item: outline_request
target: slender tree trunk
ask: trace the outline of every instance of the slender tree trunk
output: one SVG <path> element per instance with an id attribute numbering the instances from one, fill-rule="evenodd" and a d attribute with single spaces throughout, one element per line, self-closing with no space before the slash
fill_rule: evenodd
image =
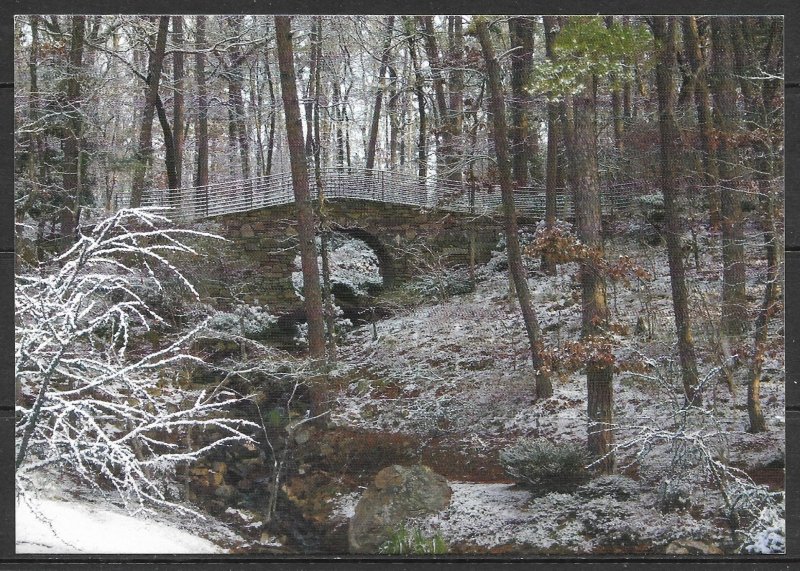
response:
<path id="1" fill-rule="evenodd" d="M 317 24 L 316 19 L 312 20 L 310 35 L 310 52 L 309 75 L 304 106 L 306 125 L 305 150 L 306 156 L 310 159 L 313 155 L 314 150 L 313 147 L 313 112 L 314 86 L 318 63 L 317 51 L 319 47 L 316 28 Z"/>
<path id="2" fill-rule="evenodd" d="M 447 123 L 448 111 L 444 88 L 444 80 L 442 74 L 442 65 L 440 59 L 433 18 L 432 16 L 422 16 L 417 17 L 423 28 L 424 43 L 430 66 L 436 104 L 433 108 L 435 116 L 438 110 L 438 117 L 434 117 L 438 132 L 436 154 L 436 174 L 445 178 L 451 177 L 451 134 Z"/>
<path id="3" fill-rule="evenodd" d="M 390 80 L 389 93 L 389 98 L 387 104 L 388 117 L 390 122 L 389 139 L 389 143 L 388 170 L 395 170 L 397 163 L 398 134 L 400 129 L 400 123 L 397 108 L 397 102 L 399 95 L 397 88 L 398 81 L 396 69 L 392 66 L 388 67 Z"/>
<path id="4" fill-rule="evenodd" d="M 750 424 L 749 431 L 754 433 L 767 431 L 767 427 L 761 406 L 760 393 L 764 355 L 768 338 L 768 322 L 776 307 L 775 303 L 779 286 L 776 235 L 774 226 L 772 196 L 773 174 L 778 171 L 771 142 L 770 132 L 778 126 L 772 124 L 768 110 L 773 108 L 773 103 L 782 86 L 782 82 L 778 79 L 763 81 L 758 112 L 759 128 L 765 131 L 758 145 L 760 158 L 756 169 L 759 188 L 760 222 L 762 230 L 767 266 L 767 272 L 765 288 L 762 304 L 755 322 L 754 355 L 750 379 L 748 385 L 747 407 Z M 764 59 L 766 72 L 777 78 L 781 73 L 779 60 L 782 50 L 783 25 L 781 18 L 775 18 L 771 24 L 769 38 Z"/>
<path id="5" fill-rule="evenodd" d="M 38 89 L 39 30 L 39 15 L 31 15 L 29 23 L 31 31 L 31 41 L 29 67 L 29 82 L 30 80 L 28 119 L 32 127 L 27 137 L 28 151 L 27 164 L 28 176 L 31 186 L 27 196 L 22 206 L 16 208 L 15 217 L 16 222 L 21 223 L 37 199 L 39 192 L 39 178 L 37 174 L 37 166 L 41 160 L 41 135 L 38 127 L 34 127 L 38 121 L 40 110 L 40 95 Z"/>
<path id="6" fill-rule="evenodd" d="M 557 216 L 558 150 L 558 143 L 559 111 L 557 102 L 547 101 L 548 123 L 547 148 L 545 191 L 546 197 L 545 214 L 546 228 L 553 229 Z M 545 56 L 552 61 L 555 57 L 553 49 L 556 36 L 556 19 L 552 16 L 544 16 L 543 21 L 545 33 Z M 544 252 L 542 256 L 542 270 L 549 275 L 555 275 L 557 267 L 550 252 Z"/>
<path id="7" fill-rule="evenodd" d="M 704 184 L 707 190 L 709 198 L 709 220 L 712 227 L 717 228 L 720 224 L 720 197 L 718 188 L 719 174 L 717 163 L 713 119 L 711 109 L 711 101 L 706 70 L 707 62 L 702 51 L 696 17 L 692 16 L 683 16 L 682 21 L 682 27 L 684 42 L 684 49 L 693 78 L 693 90 L 695 101 L 702 154 L 704 177 Z"/>
<path id="8" fill-rule="evenodd" d="M 160 97 L 157 97 L 156 104 L 156 108 L 158 117 L 163 133 L 165 148 L 165 166 L 168 182 L 168 188 L 172 191 L 170 194 L 172 206 L 177 207 L 181 206 L 177 202 L 178 193 L 174 191 L 179 188 L 179 184 L 177 172 L 177 167 L 176 150 L 174 144 L 174 134 L 169 122 L 166 111 Z"/>
<path id="9" fill-rule="evenodd" d="M 623 117 L 626 122 L 630 121 L 632 117 L 632 84 L 627 78 L 623 84 L 622 93 Z M 622 16 L 622 22 L 623 28 L 630 28 L 630 16 Z M 630 64 L 629 60 L 626 56 L 624 63 L 628 66 Z"/>
<path id="10" fill-rule="evenodd" d="M 325 339 L 319 271 L 315 241 L 315 223 L 309 188 L 308 171 L 304 149 L 301 117 L 296 84 L 290 24 L 291 18 L 287 16 L 274 16 L 280 78 L 290 156 L 292 177 L 298 224 L 298 238 L 304 284 L 305 307 L 308 326 L 309 352 L 312 359 L 319 360 L 325 357 Z M 315 403 L 317 412 L 322 403 Z"/>
<path id="11" fill-rule="evenodd" d="M 614 142 L 617 152 L 621 157 L 623 150 L 623 136 L 624 126 L 622 104 L 622 97 L 616 76 L 612 73 L 609 78 L 612 85 L 611 91 L 612 109 L 612 120 L 614 136 Z M 605 16 L 606 27 L 610 30 L 616 25 L 613 16 Z"/>
<path id="12" fill-rule="evenodd" d="M 345 162 L 344 143 L 344 136 L 342 126 L 343 118 L 343 114 L 340 101 L 340 86 L 338 78 L 334 78 L 331 85 L 332 101 L 335 117 L 335 135 L 336 157 L 336 164 L 339 169 L 343 171 Z"/>
<path id="13" fill-rule="evenodd" d="M 519 187 L 527 186 L 528 180 L 529 165 L 533 158 L 530 140 L 532 135 L 529 123 L 528 109 L 529 97 L 526 90 L 530 81 L 532 70 L 534 42 L 534 20 L 530 18 L 518 17 L 512 17 L 508 22 L 511 45 L 511 81 L 512 99 L 511 109 L 512 125 L 511 129 L 512 161 L 512 170 L 515 183 Z"/>
<path id="14" fill-rule="evenodd" d="M 264 176 L 264 154 L 262 134 L 263 120 L 263 116 L 262 111 L 263 107 L 262 84 L 260 79 L 259 64 L 257 55 L 256 59 L 250 73 L 250 106 L 255 120 L 256 150 L 256 169 L 255 176 L 260 177 Z"/>
<path id="15" fill-rule="evenodd" d="M 316 33 L 312 41 L 316 42 L 316 64 L 310 80 L 313 84 L 313 147 L 315 182 L 318 194 L 319 214 L 319 219 L 321 231 L 321 246 L 320 251 L 322 264 L 322 298 L 325 313 L 327 357 L 328 363 L 335 363 L 337 359 L 337 345 L 335 325 L 336 317 L 331 288 L 331 277 L 329 249 L 330 235 L 330 225 L 327 219 L 327 208 L 321 172 L 320 113 L 321 79 L 321 69 L 323 65 L 322 44 L 322 20 L 320 16 L 315 16 L 314 21 L 316 29 Z"/>
<path id="16" fill-rule="evenodd" d="M 490 98 L 490 107 L 495 135 L 495 147 L 497 158 L 502 199 L 509 268 L 515 287 L 529 341 L 536 384 L 536 398 L 549 398 L 552 394 L 552 384 L 545 365 L 542 342 L 536 314 L 532 304 L 526 273 L 522 260 L 518 235 L 516 212 L 514 201 L 511 168 L 511 160 L 508 144 L 508 132 L 506 122 L 506 111 L 499 64 L 496 58 L 490 35 L 487 21 L 480 17 L 476 22 L 476 30 L 486 64 Z"/>
<path id="17" fill-rule="evenodd" d="M 701 395 L 696 392 L 698 381 L 697 363 L 692 335 L 688 290 L 686 286 L 681 239 L 681 216 L 678 210 L 678 159 L 680 155 L 680 137 L 674 115 L 675 97 L 673 86 L 673 68 L 675 61 L 675 39 L 676 29 L 674 17 L 653 17 L 653 29 L 656 57 L 656 77 L 659 105 L 659 118 L 661 141 L 661 182 L 664 201 L 666 243 L 671 283 L 674 313 L 684 390 L 687 402 L 700 403 Z"/>
<path id="18" fill-rule="evenodd" d="M 739 156 L 736 139 L 740 120 L 737 104 L 736 82 L 734 76 L 733 48 L 730 17 L 716 17 L 711 19 L 713 50 L 715 120 L 718 133 L 718 150 L 720 181 L 723 269 L 722 314 L 722 331 L 727 336 L 735 336 L 742 333 L 748 321 L 748 314 L 745 288 L 746 284 L 744 253 L 744 240 L 741 202 Z"/>
<path id="19" fill-rule="evenodd" d="M 178 188 L 182 187 L 182 167 L 184 148 L 184 77 L 185 73 L 184 66 L 183 41 L 183 16 L 173 16 L 172 22 L 173 38 L 175 49 L 173 53 L 173 74 L 174 84 L 173 107 L 173 135 L 175 154 L 175 170 Z"/>
<path id="20" fill-rule="evenodd" d="M 374 168 L 375 157 L 377 144 L 378 131 L 385 81 L 384 77 L 388 63 L 390 52 L 394 23 L 394 16 L 388 16 L 386 20 L 386 35 L 383 46 L 378 76 L 379 85 L 376 91 L 375 102 L 373 109 L 372 119 L 367 148 L 366 153 L 366 168 L 370 169 Z"/>
<path id="21" fill-rule="evenodd" d="M 242 64 L 245 56 L 240 52 L 239 48 L 234 46 L 229 49 L 230 62 L 229 81 L 229 96 L 233 118 L 233 132 L 238 145 L 242 179 L 249 179 L 251 175 L 249 140 L 242 91 L 244 78 L 242 68 Z M 227 21 L 232 32 L 237 38 L 241 33 L 242 16 L 228 16 Z"/>
<path id="22" fill-rule="evenodd" d="M 449 76 L 449 112 L 448 125 L 451 136 L 451 150 L 453 167 L 450 171 L 449 181 L 462 182 L 462 168 L 461 164 L 464 108 L 464 77 L 463 64 L 464 52 L 463 21 L 461 16 L 448 16 L 452 24 L 452 41 L 449 51 L 449 60 L 451 68 Z"/>
<path id="23" fill-rule="evenodd" d="M 414 28 L 409 18 L 405 17 L 405 24 L 408 39 L 409 53 L 415 77 L 414 88 L 417 100 L 419 119 L 418 144 L 417 146 L 418 154 L 418 176 L 420 181 L 424 181 L 427 176 L 427 134 L 426 103 L 424 91 L 424 79 L 421 72 L 417 56 L 415 36 L 413 32 Z"/>
<path id="24" fill-rule="evenodd" d="M 61 249 L 67 249 L 73 240 L 77 222 L 81 189 L 81 177 L 80 144 L 83 126 L 81 106 L 81 84 L 79 76 L 83 67 L 83 50 L 85 30 L 85 16 L 72 16 L 71 38 L 69 56 L 69 77 L 67 83 L 67 119 L 63 147 L 64 151 L 64 172 L 63 176 L 64 198 L 61 213 Z"/>
<path id="25" fill-rule="evenodd" d="M 270 124 L 268 138 L 268 143 L 265 172 L 268 177 L 271 173 L 273 160 L 273 152 L 275 137 L 275 133 L 277 106 L 272 77 L 269 56 L 269 47 L 267 46 L 265 50 L 265 67 L 270 99 Z"/>
<path id="26" fill-rule="evenodd" d="M 139 146 L 136 155 L 132 184 L 131 207 L 140 207 L 144 188 L 144 182 L 146 170 L 152 161 L 153 150 L 152 145 L 152 125 L 154 117 L 166 45 L 166 41 L 169 25 L 169 16 L 160 16 L 155 48 L 150 55 L 148 67 L 148 81 L 140 129 Z"/>
<path id="27" fill-rule="evenodd" d="M 206 187 L 209 182 L 209 149 L 208 126 L 208 103 L 205 72 L 205 55 L 202 50 L 207 49 L 205 32 L 206 24 L 206 16 L 198 15 L 196 19 L 196 46 L 197 52 L 195 57 L 197 90 L 198 95 L 197 132 L 196 138 L 197 152 L 197 169 L 195 183 L 196 187 Z M 204 195 L 197 198 L 199 203 L 207 205 L 207 191 L 201 191 Z"/>
<path id="28" fill-rule="evenodd" d="M 573 185 L 576 224 L 578 237 L 591 251 L 590 257 L 581 264 L 580 275 L 582 290 L 582 331 L 585 339 L 603 335 L 608 316 L 605 281 L 601 266 L 603 247 L 601 232 L 601 207 L 598 175 L 595 122 L 596 116 L 596 104 L 594 96 L 594 78 L 587 77 L 583 80 L 587 88 L 573 96 L 573 118 L 574 124 L 570 144 L 572 148 L 570 167 Z M 590 422 L 588 438 L 589 453 L 599 460 L 598 471 L 607 474 L 615 471 L 613 420 L 613 358 L 605 359 L 601 356 L 587 363 L 588 411 Z"/>

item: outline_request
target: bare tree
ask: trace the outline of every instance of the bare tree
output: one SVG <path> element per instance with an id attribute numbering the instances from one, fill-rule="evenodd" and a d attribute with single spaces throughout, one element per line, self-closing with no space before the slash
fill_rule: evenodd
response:
<path id="1" fill-rule="evenodd" d="M 379 84 L 376 92 L 368 143 L 366 151 L 366 168 L 370 169 L 374 168 L 381 108 L 385 86 L 385 76 L 389 58 L 394 24 L 394 16 L 387 16 L 385 26 L 385 37 L 382 51 L 378 76 Z"/>
<path id="2" fill-rule="evenodd" d="M 512 92 L 511 107 L 511 135 L 512 169 L 514 181 L 517 186 L 524 186 L 528 185 L 529 166 L 535 155 L 535 145 L 531 142 L 536 135 L 531 128 L 528 108 L 529 98 L 526 89 L 530 82 L 533 64 L 534 34 L 534 19 L 525 17 L 513 17 L 508 20 L 509 33 L 511 44 L 511 88 Z"/>
<path id="3" fill-rule="evenodd" d="M 713 48 L 713 94 L 715 106 L 715 123 L 718 133 L 717 137 L 720 180 L 719 180 L 721 212 L 723 269 L 722 305 L 722 331 L 727 336 L 735 336 L 743 331 L 748 321 L 744 251 L 744 239 L 740 184 L 741 170 L 738 165 L 737 132 L 740 123 L 734 66 L 734 53 L 731 27 L 732 19 L 728 17 L 715 17 L 711 21 Z"/>
<path id="4" fill-rule="evenodd" d="M 173 78 L 174 82 L 173 103 L 173 137 L 175 153 L 175 170 L 177 187 L 182 187 L 182 166 L 184 146 L 184 60 L 183 45 L 184 41 L 183 30 L 183 16 L 173 16 L 172 22 L 173 40 L 176 48 L 173 54 Z"/>
<path id="5" fill-rule="evenodd" d="M 552 386 L 543 355 L 543 347 L 536 313 L 532 305 L 525 268 L 522 261 L 513 191 L 510 154 L 508 146 L 508 130 L 506 124 L 506 111 L 499 64 L 495 54 L 490 35 L 488 22 L 482 17 L 475 22 L 475 27 L 486 64 L 486 70 L 490 96 L 490 106 L 495 134 L 495 141 L 504 217 L 504 225 L 509 268 L 515 287 L 529 341 L 536 384 L 536 396 L 541 399 L 552 396 Z"/>
<path id="6" fill-rule="evenodd" d="M 197 169 L 195 181 L 195 186 L 202 187 L 208 185 L 209 179 L 209 150 L 208 127 L 208 101 L 205 72 L 205 62 L 206 37 L 205 33 L 206 25 L 206 16 L 198 15 L 196 19 L 195 43 L 197 50 L 195 56 L 195 71 L 198 95 L 197 126 L 196 142 L 197 148 Z"/>
<path id="7" fill-rule="evenodd" d="M 72 242 L 77 222 L 81 188 L 81 153 L 80 144 L 83 125 L 81 106 L 81 83 L 79 75 L 82 69 L 82 64 L 84 47 L 85 21 L 85 16 L 72 16 L 71 39 L 69 53 L 69 74 L 67 82 L 67 113 L 66 130 L 64 140 L 64 173 L 63 178 L 64 196 L 61 214 L 61 243 L 62 249 L 66 249 Z"/>
<path id="8" fill-rule="evenodd" d="M 658 89 L 661 145 L 661 183 L 664 200 L 665 223 L 664 228 L 671 283 L 673 304 L 684 390 L 688 402 L 699 404 L 701 397 L 696 391 L 698 383 L 697 361 L 693 343 L 688 293 L 686 285 L 681 238 L 681 217 L 678 207 L 678 158 L 680 154 L 680 137 L 674 115 L 673 67 L 675 62 L 675 45 L 676 23 L 674 18 L 654 17 L 652 26 L 655 43 L 656 62 L 656 81 Z"/>
<path id="9" fill-rule="evenodd" d="M 291 18 L 287 16 L 275 16 L 276 41 L 282 94 L 290 156 L 292 177 L 298 225 L 298 236 L 304 286 L 303 288 L 308 329 L 309 352 L 312 359 L 323 359 L 325 354 L 325 331 L 323 317 L 320 278 L 315 241 L 315 223 L 309 188 L 308 171 L 304 149 L 302 127 L 294 67 L 294 57 L 291 38 Z"/>
<path id="10" fill-rule="evenodd" d="M 165 51 L 167 34 L 169 25 L 169 16 L 160 16 L 155 46 L 154 50 L 150 54 L 148 66 L 147 87 L 145 93 L 145 99 L 139 134 L 139 144 L 135 161 L 131 195 L 131 207 L 140 207 L 144 188 L 145 173 L 152 160 L 153 151 L 152 142 L 152 125 L 157 101 Z"/>

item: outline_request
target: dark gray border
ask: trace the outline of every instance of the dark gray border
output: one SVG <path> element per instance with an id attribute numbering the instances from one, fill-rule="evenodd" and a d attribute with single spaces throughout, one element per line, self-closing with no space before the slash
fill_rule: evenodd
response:
<path id="1" fill-rule="evenodd" d="M 654 568 L 659 569 L 714 567 L 721 569 L 793 569 L 800 563 L 800 497 L 797 477 L 800 470 L 800 396 L 800 387 L 794 381 L 800 365 L 800 320 L 795 288 L 800 275 L 800 227 L 796 221 L 800 212 L 800 202 L 792 185 L 797 182 L 798 142 L 798 108 L 800 104 L 800 7 L 796 0 L 726 1 L 675 0 L 669 3 L 640 1 L 590 2 L 577 0 L 510 2 L 500 1 L 490 4 L 439 1 L 405 2 L 402 11 L 408 13 L 547 13 L 570 14 L 593 13 L 620 14 L 785 14 L 785 70 L 787 98 L 787 137 L 786 146 L 787 184 L 786 284 L 787 402 L 787 556 L 774 558 L 727 557 L 722 561 L 698 558 L 631 557 L 597 558 L 561 558 L 557 557 L 516 559 L 488 558 L 479 560 L 455 559 L 439 562 L 383 560 L 355 560 L 309 559 L 273 560 L 251 557 L 224 556 L 211 559 L 196 557 L 136 556 L 58 557 L 46 558 L 14 555 L 13 510 L 13 408 L 8 405 L 8 387 L 13 385 L 13 298 L 13 262 L 8 253 L 12 248 L 7 236 L 13 236 L 13 210 L 10 205 L 13 149 L 11 145 L 12 93 L 13 52 L 10 48 L 14 14 L 43 13 L 163 13 L 165 1 L 133 0 L 113 4 L 100 0 L 74 0 L 68 3 L 56 0 L 15 0 L 11 6 L 5 4 L 0 9 L 0 45 L 5 48 L 0 55 L 0 95 L 3 112 L 0 121 L 0 140 L 4 142 L 0 156 L 0 180 L 6 183 L 0 190 L 0 304 L 0 392 L 0 457 L 7 461 L 0 463 L 0 512 L 6 515 L 0 527 L 0 567 L 18 569 L 65 568 L 96 569 L 116 564 L 117 568 L 178 569 L 261 569 L 265 567 L 272 569 L 432 569 L 436 568 L 475 569 L 501 565 L 505 568 L 541 566 L 558 569 Z M 378 14 L 398 11 L 396 2 L 358 1 L 313 4 L 284 1 L 169 0 L 169 13 L 197 14 L 252 13 L 361 13 Z"/>

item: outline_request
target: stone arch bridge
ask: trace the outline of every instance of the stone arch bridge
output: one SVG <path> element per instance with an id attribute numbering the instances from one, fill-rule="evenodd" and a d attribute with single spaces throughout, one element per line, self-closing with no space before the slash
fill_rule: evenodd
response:
<path id="1" fill-rule="evenodd" d="M 418 271 L 419 256 L 422 251 L 452 266 L 486 262 L 502 231 L 500 187 L 475 187 L 468 184 L 432 178 L 422 181 L 417 177 L 394 171 L 355 169 L 323 169 L 318 186 L 314 176 L 310 177 L 313 198 L 318 201 L 321 188 L 324 199 L 326 219 L 331 229 L 362 240 L 376 252 L 385 286 L 390 287 L 413 277 Z M 147 191 L 142 205 L 171 207 L 171 219 L 185 224 L 211 220 L 220 225 L 216 230 L 231 241 L 217 255 L 215 273 L 227 279 L 241 281 L 245 300 L 258 300 L 276 311 L 295 310 L 300 304 L 290 281 L 297 249 L 295 208 L 291 174 L 287 172 L 252 179 L 223 182 L 201 187 Z M 544 216 L 545 197 L 543 188 L 526 187 L 515 189 L 515 199 L 521 226 L 533 224 Z M 632 183 L 610 187 L 603 195 L 603 214 L 610 215 L 630 209 L 639 190 Z M 572 198 L 561 190 L 557 200 L 559 218 L 572 218 Z"/>

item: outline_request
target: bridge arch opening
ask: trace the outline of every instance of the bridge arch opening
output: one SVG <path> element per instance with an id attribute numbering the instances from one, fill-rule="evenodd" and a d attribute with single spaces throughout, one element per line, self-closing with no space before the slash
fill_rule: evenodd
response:
<path id="1" fill-rule="evenodd" d="M 395 284 L 396 276 L 394 260 L 386 246 L 376 235 L 363 228 L 357 227 L 345 227 L 333 224 L 332 228 L 334 232 L 362 242 L 372 250 L 376 256 L 379 273 L 382 279 L 382 286 L 387 289 Z"/>
<path id="2" fill-rule="evenodd" d="M 329 263 L 331 279 L 331 289 L 335 304 L 343 311 L 343 316 L 354 323 L 363 321 L 373 298 L 387 285 L 387 276 L 393 277 L 393 262 L 385 246 L 371 233 L 361 228 L 346 228 L 333 226 L 328 243 Z M 291 277 L 296 292 L 301 293 L 303 284 L 300 255 L 296 254 Z M 321 247 L 321 239 L 317 236 L 317 248 Z M 320 255 L 318 267 L 322 268 L 322 260 Z"/>

